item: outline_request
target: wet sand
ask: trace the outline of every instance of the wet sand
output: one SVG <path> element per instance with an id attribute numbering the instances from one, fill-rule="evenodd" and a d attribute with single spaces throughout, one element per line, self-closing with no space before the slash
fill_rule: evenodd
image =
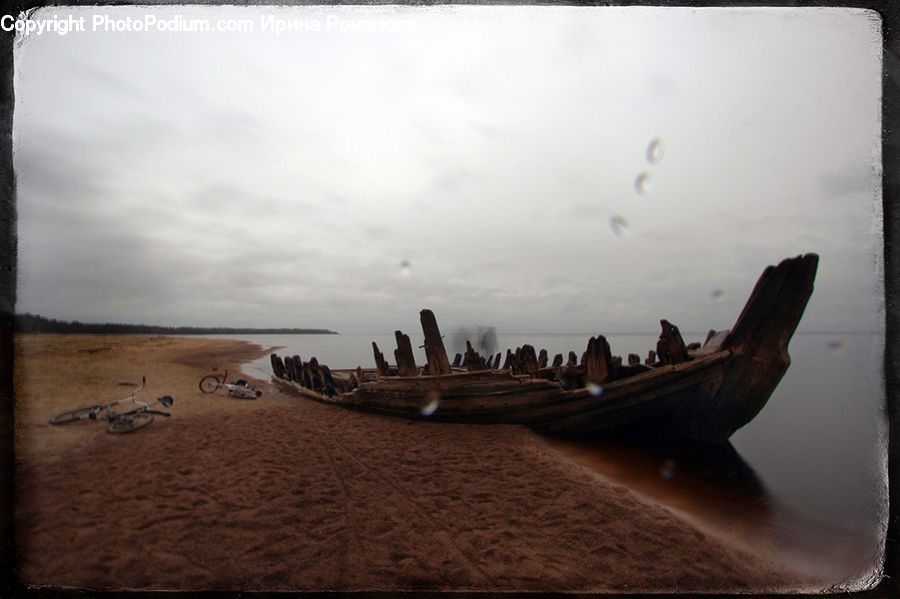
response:
<path id="1" fill-rule="evenodd" d="M 794 592 L 814 589 L 810 580 L 633 492 L 590 473 L 526 428 L 418 422 L 357 413 L 285 395 L 265 381 L 250 381 L 265 392 L 259 400 L 236 400 L 221 392 L 206 396 L 196 386 L 201 377 L 265 355 L 269 349 L 234 341 L 140 337 L 27 335 L 16 337 L 16 502 L 14 508 L 20 580 L 26 585 L 105 590 L 142 589 L 191 590 L 482 590 L 600 592 Z M 125 397 L 144 374 L 148 387 L 137 396 L 146 400 L 165 394 L 175 397 L 170 418 L 157 417 L 150 425 L 132 434 L 109 435 L 100 421 L 52 427 L 47 420 L 62 410 Z"/>

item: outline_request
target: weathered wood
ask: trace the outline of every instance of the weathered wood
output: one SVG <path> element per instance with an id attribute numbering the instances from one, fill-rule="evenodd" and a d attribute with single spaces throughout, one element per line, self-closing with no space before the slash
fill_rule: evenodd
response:
<path id="1" fill-rule="evenodd" d="M 656 363 L 657 359 L 656 352 L 653 350 L 649 350 L 647 360 L 646 358 L 645 364 L 650 365 Z"/>
<path id="2" fill-rule="evenodd" d="M 449 360 L 448 360 L 435 316 L 431 310 L 425 309 L 420 312 L 420 320 L 425 339 L 425 348 L 429 371 L 431 375 L 449 374 L 452 372 Z"/>
<path id="3" fill-rule="evenodd" d="M 504 370 L 508 370 L 512 368 L 513 354 L 509 347 L 506 351 L 506 356 L 503 365 L 501 369 Z"/>
<path id="4" fill-rule="evenodd" d="M 315 384 L 314 374 L 315 374 L 311 368 L 309 363 L 304 363 L 297 357 L 294 362 L 297 369 L 298 379 L 302 384 L 308 388 L 313 389 Z"/>
<path id="5" fill-rule="evenodd" d="M 374 341 L 372 343 L 377 375 L 380 377 L 385 376 L 389 376 L 390 370 L 388 363 L 385 360 L 382 353 Z"/>
<path id="6" fill-rule="evenodd" d="M 556 368 L 563 365 L 563 357 L 561 353 L 557 353 L 554 357 L 551 367 L 555 369 Z"/>
<path id="7" fill-rule="evenodd" d="M 488 369 L 484 359 L 476 352 L 471 344 L 467 339 L 466 344 L 466 356 L 465 361 L 467 372 L 473 372 L 480 371 Z"/>
<path id="8" fill-rule="evenodd" d="M 336 383 L 327 365 L 320 365 L 320 371 L 322 379 L 322 382 L 325 394 L 329 396 L 333 396 L 337 394 L 338 390 Z"/>
<path id="9" fill-rule="evenodd" d="M 324 377 L 316 357 L 312 357 L 309 362 L 304 365 L 306 372 L 309 376 L 310 382 L 309 388 L 322 393 L 325 389 Z"/>
<path id="10" fill-rule="evenodd" d="M 804 312 L 813 289 L 819 258 L 816 254 L 807 254 L 782 261 L 776 266 L 770 266 L 762 274 L 734 326 L 712 355 L 728 350 L 736 357 L 724 366 L 719 383 L 700 400 L 680 406 L 676 416 L 682 434 L 712 442 L 722 442 L 738 429 L 754 418 L 764 406 L 790 365 L 788 344 Z"/>
<path id="11" fill-rule="evenodd" d="M 701 346 L 702 345 L 698 342 L 693 342 L 691 343 L 686 345 L 686 350 L 689 351 L 694 351 L 700 348 Z"/>
<path id="12" fill-rule="evenodd" d="M 657 345 L 657 354 L 662 364 L 677 364 L 688 360 L 687 350 L 678 327 L 664 319 L 660 321 L 662 329 Z"/>
<path id="13" fill-rule="evenodd" d="M 286 365 L 289 375 L 290 380 L 301 382 L 302 380 L 301 375 L 302 361 L 298 355 L 294 355 L 288 359 Z"/>
<path id="14" fill-rule="evenodd" d="M 270 360 L 275 376 L 279 378 L 284 378 L 286 373 L 285 365 L 280 357 L 277 354 L 273 353 L 270 356 Z"/>
<path id="15" fill-rule="evenodd" d="M 461 366 L 461 362 L 463 358 L 461 353 L 456 353 L 452 365 L 452 367 L 459 367 Z"/>
<path id="16" fill-rule="evenodd" d="M 578 358 L 575 352 L 574 351 L 570 351 L 568 355 L 568 360 L 566 364 L 566 366 L 573 367 L 577 365 L 578 363 Z"/>
<path id="17" fill-rule="evenodd" d="M 585 368 L 585 380 L 592 383 L 602 383 L 609 379 L 614 367 L 610 347 L 604 336 L 598 335 L 596 338 L 592 337 L 589 339 L 586 350 L 582 357 L 582 364 Z"/>
<path id="18" fill-rule="evenodd" d="M 629 366 L 638 364 L 642 363 L 639 355 L 634 353 L 629 353 L 628 356 L 628 364 Z"/>
<path id="19" fill-rule="evenodd" d="M 534 347 L 529 344 L 525 344 L 521 348 L 517 350 L 516 355 L 521 374 L 535 375 L 538 369 L 538 365 L 537 358 Z"/>
<path id="20" fill-rule="evenodd" d="M 689 356 L 694 357 L 698 357 L 703 356 L 718 350 L 731 332 L 727 329 L 719 331 L 711 330 L 704 343 L 699 349 L 689 352 Z"/>
<path id="21" fill-rule="evenodd" d="M 429 419 L 481 423 L 519 423 L 541 431 L 572 434 L 597 433 L 626 425 L 639 425 L 643 431 L 661 427 L 667 432 L 705 441 L 723 441 L 758 412 L 789 365 L 787 345 L 811 295 L 818 257 L 809 255 L 786 261 L 765 271 L 732 331 L 711 333 L 702 347 L 692 351 L 679 362 L 679 350 L 688 353 L 677 327 L 664 320 L 657 351 L 649 351 L 648 365 L 637 364 L 637 356 L 628 356 L 628 366 L 610 355 L 608 344 L 602 336 L 590 339 L 580 366 L 576 366 L 577 356 L 570 352 L 571 366 L 563 366 L 561 354 L 554 368 L 537 368 L 538 360 L 531 345 L 507 351 L 508 369 L 406 377 L 393 376 L 385 362 L 386 374 L 368 382 L 364 370 L 356 369 L 357 387 L 335 399 L 327 397 L 329 375 L 338 390 L 353 387 L 352 373 L 342 371 L 336 376 L 313 359 L 307 364 L 299 363 L 305 377 L 320 371 L 323 381 L 309 384 L 320 392 L 275 376 L 275 383 L 322 402 L 411 418 L 422 418 L 422 399 L 428 391 L 441 393 L 441 408 Z M 602 392 L 585 382 L 602 381 Z M 293 358 L 284 360 L 286 370 L 296 362 Z M 469 343 L 473 364 L 477 354 Z"/>
<path id="22" fill-rule="evenodd" d="M 624 365 L 615 367 L 614 372 L 614 379 L 617 380 L 633 376 L 640 373 L 652 370 L 650 366 L 638 363 L 634 364 Z"/>
<path id="23" fill-rule="evenodd" d="M 410 338 L 399 330 L 396 330 L 395 335 L 398 348 L 395 351 L 395 359 L 399 376 L 418 376 L 418 369 L 416 365 L 411 344 Z"/>
<path id="24" fill-rule="evenodd" d="M 538 364 L 538 368 L 545 368 L 548 364 L 549 360 L 548 353 L 546 349 L 541 349 L 539 353 L 537 362 Z"/>

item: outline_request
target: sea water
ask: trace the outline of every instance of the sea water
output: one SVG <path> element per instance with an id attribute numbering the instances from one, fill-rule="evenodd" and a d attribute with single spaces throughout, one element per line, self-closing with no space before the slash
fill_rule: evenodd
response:
<path id="1" fill-rule="evenodd" d="M 788 347 L 793 363 L 763 410 L 751 422 L 734 434 L 721 468 L 710 468 L 711 452 L 688 455 L 613 450 L 605 440 L 577 448 L 583 464 L 591 466 L 590 452 L 596 452 L 597 464 L 619 459 L 618 469 L 630 469 L 633 476 L 658 477 L 674 487 L 693 472 L 726 489 L 740 486 L 750 507 L 764 509 L 768 531 L 834 574 L 835 580 L 851 579 L 878 561 L 886 520 L 886 417 L 883 369 L 883 335 L 879 333 L 797 333 Z M 278 347 L 278 355 L 298 355 L 305 361 L 313 357 L 333 369 L 374 367 L 373 340 L 390 363 L 396 346 L 394 334 L 343 334 L 339 335 L 247 335 L 236 337 L 266 347 Z M 590 334 L 497 334 L 491 353 L 504 353 L 528 343 L 537 350 L 546 349 L 551 360 L 555 354 L 583 353 Z M 657 334 L 607 335 L 614 355 L 638 354 L 643 361 L 656 344 Z M 244 373 L 266 380 L 272 373 L 268 355 L 245 366 Z M 465 340 L 451 334 L 443 339 L 450 358 L 465 351 Z M 422 335 L 410 335 L 417 365 L 426 363 Z M 705 340 L 705 333 L 682 333 L 686 343 Z"/>

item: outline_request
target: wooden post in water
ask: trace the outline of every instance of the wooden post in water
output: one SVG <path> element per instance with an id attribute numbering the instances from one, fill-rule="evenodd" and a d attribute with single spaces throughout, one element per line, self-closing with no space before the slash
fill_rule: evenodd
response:
<path id="1" fill-rule="evenodd" d="M 431 375 L 451 374 L 451 366 L 445 350 L 435 316 L 431 310 L 423 309 L 420 313 L 420 319 L 425 339 L 425 348 L 429 371 Z"/>
<path id="2" fill-rule="evenodd" d="M 418 370 L 416 366 L 409 336 L 397 329 L 395 336 L 398 348 L 395 351 L 395 358 L 397 366 L 398 376 L 417 376 Z"/>

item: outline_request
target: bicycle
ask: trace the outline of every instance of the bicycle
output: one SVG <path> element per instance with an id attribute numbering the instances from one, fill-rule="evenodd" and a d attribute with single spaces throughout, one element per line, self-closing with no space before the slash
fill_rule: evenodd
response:
<path id="1" fill-rule="evenodd" d="M 172 407 L 174 400 L 170 395 L 159 397 L 151 405 L 136 399 L 135 394 L 144 388 L 146 377 L 142 377 L 142 383 L 128 397 L 110 403 L 75 409 L 54 416 L 49 422 L 54 425 L 59 425 L 88 420 L 103 420 L 108 422 L 107 431 L 111 433 L 122 433 L 131 432 L 145 426 L 151 422 L 154 414 L 170 417 L 170 413 L 151 409 L 157 402 L 166 408 Z M 112 407 L 130 401 L 139 406 L 123 413 L 113 412 Z"/>
<path id="2" fill-rule="evenodd" d="M 227 389 L 230 395 L 244 399 L 256 399 L 262 395 L 262 391 L 249 387 L 247 381 L 242 379 L 235 381 L 231 383 L 227 383 L 228 370 L 226 370 L 221 380 L 215 375 L 208 375 L 202 378 L 199 383 L 200 390 L 205 393 L 212 393 L 221 388 Z"/>

